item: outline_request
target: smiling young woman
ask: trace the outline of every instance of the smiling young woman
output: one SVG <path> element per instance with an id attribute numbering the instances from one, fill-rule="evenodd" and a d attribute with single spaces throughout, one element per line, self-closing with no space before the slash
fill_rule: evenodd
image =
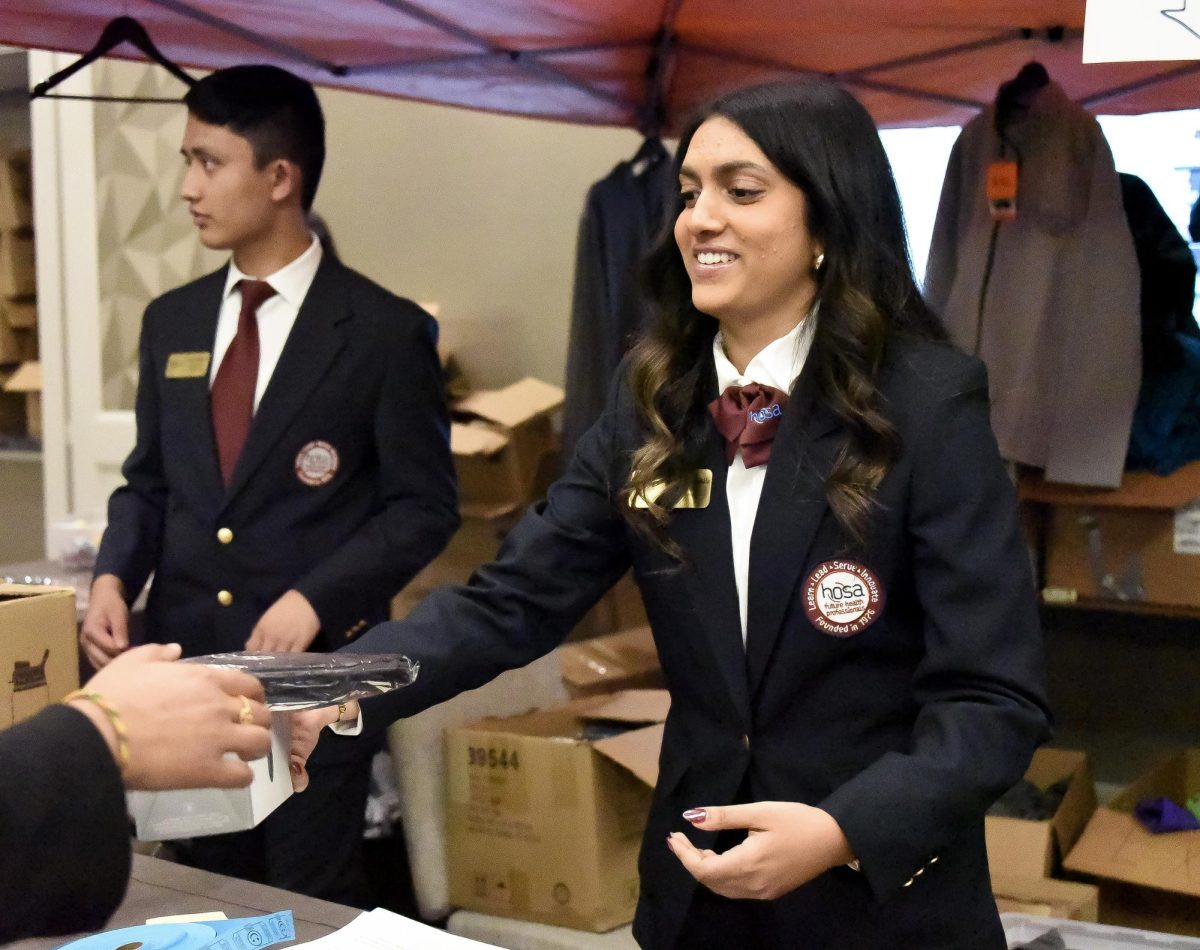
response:
<path id="1" fill-rule="evenodd" d="M 848 93 L 829 83 L 779 83 L 736 91 L 715 101 L 695 115 L 682 134 L 678 150 L 680 194 L 673 230 L 663 232 L 644 269 L 649 290 L 661 313 L 657 330 L 634 350 L 629 369 L 636 402 L 651 435 L 636 456 L 628 489 L 642 493 L 651 484 L 679 479 L 690 467 L 679 463 L 696 432 L 707 430 L 709 393 L 697 386 L 714 334 L 720 329 L 727 356 L 743 369 L 749 358 L 818 310 L 809 357 L 819 369 L 818 395 L 849 429 L 850 438 L 828 483 L 829 501 L 841 525 L 854 537 L 862 537 L 873 494 L 895 450 L 895 431 L 879 409 L 875 381 L 890 334 L 943 340 L 943 327 L 924 302 L 912 277 L 902 213 L 890 166 L 869 115 Z M 631 513 L 637 530 L 659 537 L 675 493 L 668 491 L 659 503 Z"/>
<path id="2" fill-rule="evenodd" d="M 633 352 L 612 385 L 606 410 L 579 442 L 563 475 L 509 534 L 496 562 L 479 568 L 467 587 L 436 590 L 407 619 L 370 630 L 351 650 L 401 652 L 437 674 L 363 705 L 364 723 L 379 725 L 437 703 L 550 651 L 614 581 L 632 567 L 646 607 L 671 701 L 642 849 L 635 937 L 646 950 L 725 950 L 732 946 L 818 950 L 1003 950 L 1004 937 L 989 882 L 982 818 L 990 803 L 1019 779 L 1048 728 L 1036 601 L 1012 487 L 989 427 L 987 381 L 981 363 L 950 348 L 912 281 L 896 187 L 871 119 L 853 97 L 827 82 L 807 80 L 736 91 L 713 102 L 685 128 L 676 164 L 680 198 L 646 269 L 659 325 Z"/>

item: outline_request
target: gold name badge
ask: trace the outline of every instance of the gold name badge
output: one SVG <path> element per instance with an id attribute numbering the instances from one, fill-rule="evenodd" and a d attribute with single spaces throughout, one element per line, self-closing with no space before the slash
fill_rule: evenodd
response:
<path id="1" fill-rule="evenodd" d="M 203 377 L 207 375 L 211 356 L 208 351 L 200 352 L 177 352 L 169 355 L 165 370 L 165 378 L 171 379 Z"/>
<path id="2" fill-rule="evenodd" d="M 701 469 L 691 473 L 691 483 L 689 487 L 673 506 L 674 509 L 698 509 L 707 508 L 710 504 L 713 476 L 712 471 L 708 469 Z M 670 482 L 663 480 L 652 482 L 642 493 L 630 492 L 629 503 L 631 507 L 645 509 L 655 502 L 669 488 Z"/>

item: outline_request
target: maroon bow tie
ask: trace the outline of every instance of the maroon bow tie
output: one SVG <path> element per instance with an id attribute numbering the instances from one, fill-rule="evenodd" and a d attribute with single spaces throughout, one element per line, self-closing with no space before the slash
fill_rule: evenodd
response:
<path id="1" fill-rule="evenodd" d="M 788 401 L 786 393 L 755 383 L 744 386 L 730 386 L 715 400 L 708 404 L 708 408 L 716 426 L 726 442 L 725 451 L 727 463 L 732 463 L 740 446 L 744 464 L 748 468 L 763 464 L 768 461 L 774 439 Z"/>

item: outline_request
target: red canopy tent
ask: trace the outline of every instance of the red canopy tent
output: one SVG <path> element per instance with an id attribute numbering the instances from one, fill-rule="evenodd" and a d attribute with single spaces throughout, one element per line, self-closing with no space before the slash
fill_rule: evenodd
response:
<path id="1" fill-rule="evenodd" d="M 820 73 L 835 77 L 858 94 L 882 126 L 960 124 L 993 98 L 996 86 L 1033 58 L 1041 61 L 1071 96 L 1096 111 L 1129 114 L 1200 106 L 1196 62 L 1082 65 L 1080 52 L 1085 0 L 738 0 L 458 0 L 6 0 L 0 11 L 0 43 L 77 52 L 89 50 L 110 20 L 124 14 L 138 19 L 167 58 L 187 66 L 213 68 L 248 62 L 272 62 L 301 73 L 319 84 L 490 111 L 583 123 L 669 129 L 689 108 L 721 88 L 797 73 Z M 125 44 L 114 55 L 136 57 L 138 51 Z"/>

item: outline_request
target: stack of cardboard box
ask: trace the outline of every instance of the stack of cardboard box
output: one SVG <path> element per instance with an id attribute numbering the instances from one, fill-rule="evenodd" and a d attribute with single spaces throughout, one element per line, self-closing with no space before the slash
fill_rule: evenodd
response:
<path id="1" fill-rule="evenodd" d="M 661 673 L 638 589 L 628 575 L 590 611 L 558 653 L 566 692 L 575 699 L 565 706 L 535 710 L 516 716 L 472 721 L 446 731 L 448 864 L 451 900 L 456 906 L 485 913 L 593 931 L 606 931 L 631 921 L 638 894 L 636 859 L 657 770 L 658 751 L 669 699 L 661 687 Z M 502 539 L 530 503 L 541 497 L 559 465 L 553 419 L 563 400 L 562 389 L 529 377 L 497 390 L 472 390 L 450 353 L 441 354 L 452 411 L 451 445 L 459 484 L 462 525 L 444 552 L 393 600 L 392 616 L 403 617 L 435 587 L 466 582 L 475 568 L 495 557 Z"/>
<path id="2" fill-rule="evenodd" d="M 0 434 L 41 436 L 41 375 L 37 349 L 37 317 L 32 218 L 32 187 L 29 150 L 16 150 L 0 154 Z"/>
<path id="3" fill-rule="evenodd" d="M 464 909 L 583 930 L 606 931 L 631 921 L 639 894 L 637 857 L 657 775 L 658 753 L 670 700 L 665 690 L 631 690 L 576 700 L 564 706 L 502 719 L 484 719 L 447 732 L 447 831 L 451 902 Z"/>
<path id="4" fill-rule="evenodd" d="M 1165 797 L 1182 806 L 1200 797 L 1200 748 L 1191 748 L 1165 758 L 1103 806 L 1098 808 L 1064 861 L 1066 868 L 1098 881 L 1100 889 L 1100 921 L 1121 926 L 1200 937 L 1200 830 L 1183 830 L 1153 834 L 1134 817 L 1135 806 L 1140 802 Z"/>
<path id="5" fill-rule="evenodd" d="M 535 496 L 537 476 L 544 459 L 556 449 L 551 415 L 561 406 L 564 394 L 560 388 L 530 377 L 498 390 L 471 390 L 450 354 L 441 354 L 452 412 L 451 445 L 459 488 L 459 500 L 462 525 L 442 553 L 421 572 L 393 600 L 391 614 L 395 620 L 406 616 L 429 592 L 444 585 L 464 583 L 478 566 L 493 559 L 502 538 Z"/>
<path id="6" fill-rule="evenodd" d="M 1062 879 L 1064 857 L 1079 838 L 1096 808 L 1094 781 L 1088 755 L 1081 751 L 1042 747 L 1037 751 L 1023 779 L 1042 792 L 1065 783 L 1065 791 L 1055 813 L 1049 818 L 1038 820 L 989 815 L 984 822 L 993 893 L 1001 911 L 1095 922 L 1098 918 L 1099 895 L 1096 886 Z"/>
<path id="7" fill-rule="evenodd" d="M 477 567 L 495 558 L 506 532 L 518 521 L 528 505 L 542 497 L 560 466 L 554 418 L 564 399 L 563 389 L 530 376 L 499 389 L 473 389 L 450 351 L 440 352 L 451 410 L 451 446 L 458 483 L 462 525 L 443 551 L 392 600 L 391 617 L 402 619 L 431 591 L 441 586 L 465 583 Z M 578 640 L 645 625 L 645 614 L 636 585 L 627 576 L 583 619 L 569 639 Z M 610 685 L 605 691 L 620 689 L 621 685 Z M 423 304 L 427 310 L 436 311 L 435 305 Z"/>
<path id="8" fill-rule="evenodd" d="M 1164 760 L 1106 804 L 1097 805 L 1090 762 L 1085 752 L 1050 748 L 1039 749 L 1024 778 L 1042 790 L 1066 781 L 1066 791 L 1053 817 L 1039 821 L 989 816 L 985 827 L 994 894 L 1001 911 L 1102 923 L 1148 931 L 1200 936 L 1200 830 L 1151 834 L 1132 814 L 1137 802 L 1164 796 L 1182 804 L 1200 795 L 1200 749 L 1184 750 Z"/>
<path id="9" fill-rule="evenodd" d="M 75 596 L 73 589 L 30 585 L 0 584 L 0 692 L 0 729 L 30 717 L 44 707 L 61 699 L 79 686 Z"/>

